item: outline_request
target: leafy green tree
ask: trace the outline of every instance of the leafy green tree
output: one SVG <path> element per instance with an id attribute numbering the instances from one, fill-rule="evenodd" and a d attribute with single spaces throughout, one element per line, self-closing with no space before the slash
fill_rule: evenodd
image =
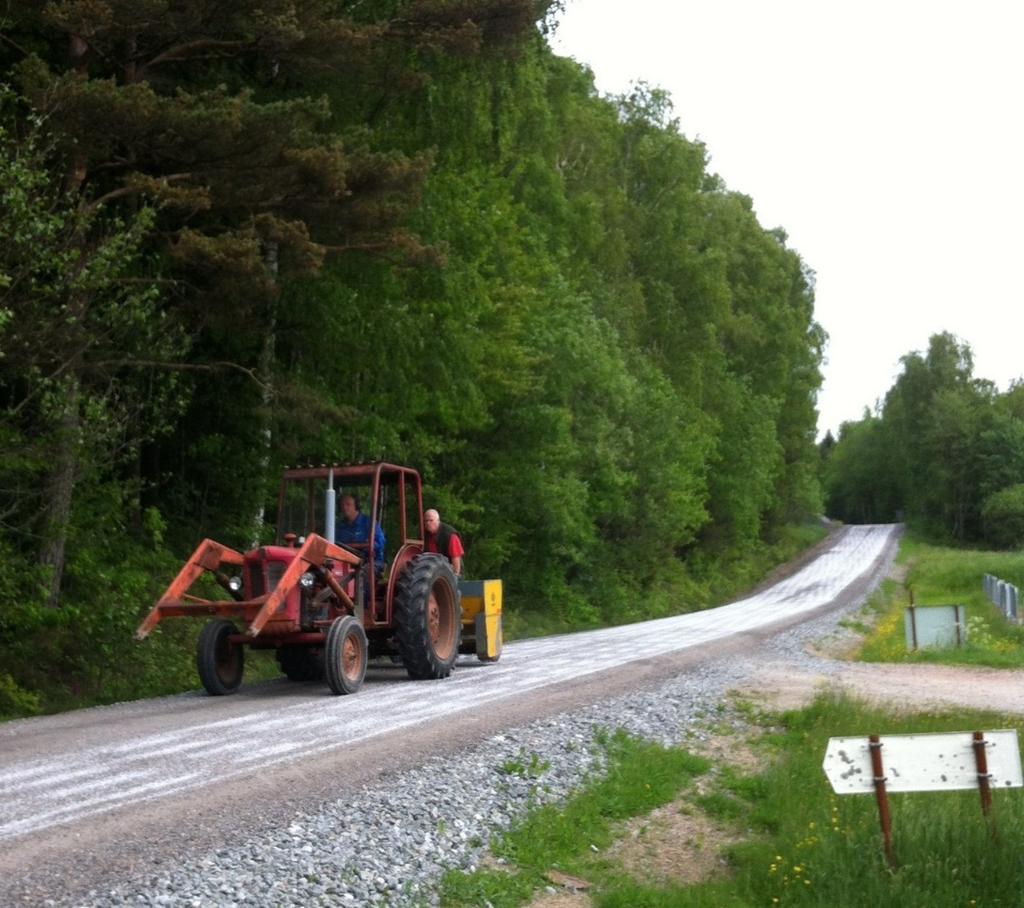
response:
<path id="1" fill-rule="evenodd" d="M 976 438 L 985 428 L 993 396 L 992 384 L 973 378 L 973 357 L 969 346 L 948 333 L 931 336 L 926 354 L 912 352 L 901 359 L 903 370 L 884 400 L 883 416 L 890 438 L 890 452 L 908 517 L 940 535 L 961 540 L 976 532 L 978 498 L 976 484 L 978 476 L 974 453 Z"/>
<path id="2" fill-rule="evenodd" d="M 927 352 L 911 351 L 901 359 L 903 367 L 877 416 L 866 415 L 859 423 L 846 424 L 823 464 L 828 512 L 848 520 L 907 520 L 937 539 L 967 543 L 985 540 L 1001 545 L 1011 544 L 1015 525 L 1015 489 L 1024 466 L 1024 399 L 1019 382 L 1000 395 L 991 382 L 974 376 L 970 346 L 946 332 L 930 338 Z"/>
<path id="3" fill-rule="evenodd" d="M 990 417 L 977 440 L 978 482 L 981 494 L 985 496 L 1014 484 L 1024 473 L 1024 411 L 1021 406 L 1024 401 L 1024 386 L 1017 384 L 995 399 Z"/>
<path id="4" fill-rule="evenodd" d="M 129 221 L 108 217 L 64 193 L 50 166 L 52 157 L 36 127 L 20 137 L 0 123 L 0 310 L 6 317 L 0 331 L 0 431 L 14 453 L 0 468 L 4 522 L 22 547 L 38 541 L 40 563 L 50 572 L 48 604 L 57 605 L 75 482 L 90 461 L 122 460 L 160 430 L 162 415 L 173 403 L 173 375 L 139 385 L 131 369 L 175 355 L 181 340 L 162 317 L 154 284 L 138 272 L 140 248 L 153 223 L 153 211 L 141 208 Z M 14 98 L 4 96 L 8 124 Z"/>
<path id="5" fill-rule="evenodd" d="M 976 381 L 964 389 L 941 391 L 933 401 L 930 426 L 925 429 L 930 467 L 928 471 L 931 481 L 922 503 L 928 519 L 937 522 L 941 532 L 958 541 L 965 541 L 979 536 L 978 518 L 982 499 L 979 448 L 979 440 L 989 426 L 993 391 L 992 387 Z"/>
<path id="6" fill-rule="evenodd" d="M 876 523 L 895 522 L 903 519 L 903 502 L 897 477 L 892 470 L 888 436 L 881 418 L 866 412 L 860 421 L 843 423 L 838 439 L 823 467 L 823 479 L 826 513 L 835 518 L 852 523 Z"/>
<path id="7" fill-rule="evenodd" d="M 8 4 L 6 53 L 21 56 L 11 67 L 21 91 L 54 136 L 64 163 L 64 189 L 82 209 L 100 214 L 111 208 L 130 212 L 151 204 L 158 213 L 153 236 L 175 291 L 166 295 L 181 323 L 198 336 L 192 352 L 198 370 L 236 370 L 243 382 L 201 383 L 188 419 L 206 434 L 201 414 L 220 409 L 226 390 L 249 414 L 222 443 L 207 447 L 210 457 L 238 460 L 233 467 L 266 473 L 273 429 L 267 416 L 277 394 L 277 299 L 281 283 L 318 270 L 328 252 L 360 252 L 418 262 L 434 257 L 404 225 L 429 163 L 429 154 L 374 150 L 365 130 L 338 128 L 327 97 L 310 97 L 315 82 L 398 69 L 402 78 L 386 80 L 373 90 L 379 106 L 402 85 L 418 83 L 416 56 L 473 54 L 482 47 L 514 44 L 545 9 L 531 0 L 492 0 L 459 5 L 438 0 L 367 5 L 352 12 L 328 0 L 303 3 L 269 0 L 229 9 L 215 3 L 111 2 L 98 7 L 88 0 Z M 62 536 L 77 469 L 72 445 L 67 456 L 53 465 L 50 525 Z M 65 433 L 74 433 L 76 393 L 66 395 Z M 60 564 L 54 564 L 54 583 L 60 588 Z"/>
<path id="8" fill-rule="evenodd" d="M 986 498 L 981 509 L 985 538 L 993 544 L 1001 548 L 1024 548 L 1024 484 L 1018 483 L 994 492 Z"/>

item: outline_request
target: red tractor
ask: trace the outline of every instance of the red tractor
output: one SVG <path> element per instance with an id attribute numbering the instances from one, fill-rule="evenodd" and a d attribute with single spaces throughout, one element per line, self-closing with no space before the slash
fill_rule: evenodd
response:
<path id="1" fill-rule="evenodd" d="M 197 670 L 203 686 L 213 696 L 234 693 L 242 683 L 245 647 L 274 649 L 283 674 L 295 682 L 325 678 L 334 694 L 355 693 L 363 683 L 369 657 L 386 656 L 401 662 L 413 679 L 437 679 L 449 676 L 460 652 L 475 652 L 482 661 L 497 661 L 502 647 L 500 579 L 459 583 L 445 556 L 425 552 L 421 478 L 412 468 L 380 463 L 291 469 L 284 471 L 279 496 L 276 544 L 259 546 L 243 554 L 208 539 L 203 541 L 137 629 L 135 637 L 141 640 L 166 616 L 216 616 L 203 627 L 197 643 Z M 340 495 L 370 504 L 361 541 L 336 542 L 336 503 Z M 221 586 L 231 598 L 211 599 L 188 593 L 205 575 Z M 381 528 L 392 556 L 373 550 L 374 528 Z"/>

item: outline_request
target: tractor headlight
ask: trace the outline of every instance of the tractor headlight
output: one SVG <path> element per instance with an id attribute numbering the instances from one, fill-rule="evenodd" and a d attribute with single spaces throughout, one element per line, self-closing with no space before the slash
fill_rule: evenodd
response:
<path id="1" fill-rule="evenodd" d="M 229 590 L 233 592 L 237 592 L 241 591 L 243 583 L 241 575 L 235 575 L 228 578 L 227 585 Z"/>
<path id="2" fill-rule="evenodd" d="M 302 588 L 308 590 L 313 588 L 315 579 L 313 573 L 309 572 L 306 572 L 300 576 L 299 582 Z"/>

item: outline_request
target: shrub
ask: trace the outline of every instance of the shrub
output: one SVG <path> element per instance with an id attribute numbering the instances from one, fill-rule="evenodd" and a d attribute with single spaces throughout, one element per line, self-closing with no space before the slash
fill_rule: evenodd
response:
<path id="1" fill-rule="evenodd" d="M 987 497 L 983 503 L 982 514 L 985 536 L 992 544 L 1005 549 L 1021 547 L 1024 543 L 1024 484 L 1015 484 L 1000 490 Z"/>
<path id="2" fill-rule="evenodd" d="M 13 718 L 25 716 L 37 715 L 41 710 L 39 697 L 35 694 L 20 687 L 10 674 L 0 671 L 0 718 Z"/>

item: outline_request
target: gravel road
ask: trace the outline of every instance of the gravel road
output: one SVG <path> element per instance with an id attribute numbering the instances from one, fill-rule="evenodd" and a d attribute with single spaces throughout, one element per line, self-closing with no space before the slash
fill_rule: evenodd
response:
<path id="1" fill-rule="evenodd" d="M 229 699 L 189 694 L 0 725 L 0 905 L 435 905 L 437 880 L 446 868 L 472 866 L 491 834 L 508 826 L 528 805 L 561 797 L 601 764 L 594 728 L 620 728 L 666 742 L 679 741 L 724 694 L 770 665 L 812 674 L 828 673 L 829 663 L 806 654 L 804 642 L 825 635 L 842 615 L 857 607 L 885 573 L 895 552 L 896 527 L 844 527 L 814 560 L 766 590 L 717 609 L 623 627 L 508 644 L 498 665 L 463 664 L 442 682 L 412 683 L 396 667 L 375 666 L 357 697 L 330 698 L 323 686 L 271 682 L 247 687 Z"/>

